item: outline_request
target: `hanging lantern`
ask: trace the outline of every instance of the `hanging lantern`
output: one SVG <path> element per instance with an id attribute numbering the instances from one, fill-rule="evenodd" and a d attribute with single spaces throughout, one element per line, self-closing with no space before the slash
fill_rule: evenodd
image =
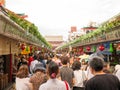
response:
<path id="1" fill-rule="evenodd" d="M 117 44 L 116 46 L 116 50 L 119 51 L 120 51 L 120 44 Z M 114 46 L 114 48 L 115 48 L 115 47 Z"/>
<path id="2" fill-rule="evenodd" d="M 83 52 L 83 48 L 81 46 L 79 50 L 81 52 Z"/>
<path id="3" fill-rule="evenodd" d="M 42 52 L 44 52 L 44 48 L 42 48 Z M 66 50 L 65 49 L 65 51 L 66 51 Z"/>
<path id="4" fill-rule="evenodd" d="M 38 50 L 41 51 L 41 48 L 39 46 Z"/>
<path id="5" fill-rule="evenodd" d="M 115 43 L 114 42 L 113 46 L 116 50 L 117 48 L 119 46 Z"/>
<path id="6" fill-rule="evenodd" d="M 110 48 L 109 50 L 112 54 L 113 50 L 113 45 L 114 44 L 110 43 Z"/>
<path id="7" fill-rule="evenodd" d="M 76 52 L 76 48 L 73 48 L 73 51 Z"/>
<path id="8" fill-rule="evenodd" d="M 33 46 L 30 46 L 30 50 L 31 52 L 33 48 L 31 47 Z"/>
<path id="9" fill-rule="evenodd" d="M 22 51 L 23 50 L 25 49 L 25 45 L 23 43 L 21 46 Z"/>
<path id="10" fill-rule="evenodd" d="M 37 47 L 34 47 L 34 50 L 37 51 Z"/>
<path id="11" fill-rule="evenodd" d="M 96 52 L 96 46 L 93 46 L 93 52 Z"/>
<path id="12" fill-rule="evenodd" d="M 106 48 L 110 48 L 110 42 L 106 42 L 105 44 L 104 42 L 104 47 Z"/>
<path id="13" fill-rule="evenodd" d="M 86 47 L 87 51 L 90 51 L 92 49 L 90 48 L 92 47 L 88 46 Z"/>
<path id="14" fill-rule="evenodd" d="M 86 52 L 86 48 L 84 46 L 83 48 L 83 52 Z"/>
<path id="15" fill-rule="evenodd" d="M 29 51 L 29 46 L 26 46 L 26 51 Z"/>
<path id="16" fill-rule="evenodd" d="M 105 49 L 104 45 L 100 45 L 102 46 L 99 46 L 99 50 L 102 51 Z"/>

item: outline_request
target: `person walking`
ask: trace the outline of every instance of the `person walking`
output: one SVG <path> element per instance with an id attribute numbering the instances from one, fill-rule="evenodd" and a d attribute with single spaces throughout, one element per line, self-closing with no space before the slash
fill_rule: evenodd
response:
<path id="1" fill-rule="evenodd" d="M 95 57 L 92 57 L 89 63 L 91 73 L 95 76 L 94 77 L 88 80 L 85 86 L 85 90 L 120 90 L 120 82 L 118 78 L 114 75 L 110 74 L 107 74 L 103 72 L 104 60 L 101 58 L 97 56 L 93 56 Z"/>
<path id="2" fill-rule="evenodd" d="M 39 54 L 39 62 L 41 62 L 44 66 L 46 69 L 46 64 L 44 58 L 44 52 L 39 52 L 38 56 Z"/>
<path id="3" fill-rule="evenodd" d="M 16 75 L 16 85 L 15 83 L 16 87 L 16 90 L 33 90 L 32 84 L 28 81 L 31 79 L 27 76 L 29 76 L 28 66 L 26 65 L 21 65 Z"/>
<path id="4" fill-rule="evenodd" d="M 72 69 L 68 67 L 69 58 L 66 56 L 62 56 L 61 59 L 62 67 L 61 65 L 60 72 L 60 79 L 64 81 L 67 81 L 69 83 L 71 90 L 72 90 L 74 83 L 74 73 Z"/>
<path id="5" fill-rule="evenodd" d="M 73 90 L 84 90 L 84 83 L 83 85 L 84 80 L 87 80 L 85 73 L 85 71 L 81 70 L 81 63 L 77 60 L 76 62 L 75 60 L 72 66 L 74 71 L 75 82 L 73 88 Z"/>
<path id="6" fill-rule="evenodd" d="M 36 64 L 35 63 L 34 71 L 33 69 L 34 73 L 30 78 L 30 84 L 31 82 L 33 86 L 33 90 L 39 90 L 39 86 L 44 83 L 48 80 L 48 78 L 45 72 L 46 70 L 41 62 L 40 62 Z"/>
<path id="7" fill-rule="evenodd" d="M 57 78 L 56 77 L 59 72 L 59 67 L 55 62 L 51 61 L 51 63 L 50 61 L 47 67 L 47 73 L 49 77 L 49 80 L 45 83 L 41 85 L 40 84 L 39 90 L 70 90 L 69 84 L 67 82 L 63 81 L 62 81 Z"/>
<path id="8" fill-rule="evenodd" d="M 120 81 L 120 65 L 118 63 L 115 67 L 115 72 L 114 73 L 118 78 Z"/>
<path id="9" fill-rule="evenodd" d="M 30 68 L 31 76 L 33 73 L 33 71 L 36 64 L 39 63 L 38 58 L 37 54 L 36 56 L 35 54 L 34 59 L 35 60 L 31 61 Z"/>

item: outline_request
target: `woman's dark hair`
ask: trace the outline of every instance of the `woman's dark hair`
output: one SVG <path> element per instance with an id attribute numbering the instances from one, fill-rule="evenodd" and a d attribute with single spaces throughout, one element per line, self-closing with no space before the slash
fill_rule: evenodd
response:
<path id="1" fill-rule="evenodd" d="M 37 60 L 37 55 L 34 55 L 33 59 L 34 57 L 34 60 Z"/>
<path id="2" fill-rule="evenodd" d="M 58 75 L 59 68 L 57 64 L 55 62 L 51 61 L 50 63 L 49 61 L 48 68 L 48 72 L 49 76 L 53 79 L 56 78 L 57 73 Z"/>
<path id="3" fill-rule="evenodd" d="M 75 70 L 80 70 L 81 66 L 81 63 L 77 60 L 73 62 L 75 63 L 72 64 L 72 69 Z"/>
<path id="4" fill-rule="evenodd" d="M 46 54 L 44 54 L 44 59 L 48 60 L 48 55 Z"/>
<path id="5" fill-rule="evenodd" d="M 98 57 L 93 57 L 89 64 L 91 68 L 95 70 L 96 71 L 101 71 L 102 70 L 104 66 L 104 62 L 102 58 Z"/>
<path id="6" fill-rule="evenodd" d="M 44 53 L 42 52 L 39 53 L 39 58 L 40 60 L 44 60 Z"/>
<path id="7" fill-rule="evenodd" d="M 33 54 L 34 53 L 29 53 L 29 56 L 32 56 Z"/>
<path id="8" fill-rule="evenodd" d="M 48 65 L 52 60 L 47 60 L 46 64 Z"/>

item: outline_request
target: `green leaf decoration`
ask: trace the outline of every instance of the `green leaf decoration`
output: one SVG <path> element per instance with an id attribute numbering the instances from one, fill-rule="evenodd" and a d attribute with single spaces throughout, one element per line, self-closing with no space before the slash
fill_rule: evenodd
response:
<path id="1" fill-rule="evenodd" d="M 10 19 L 11 19 L 15 22 L 25 30 L 27 31 L 28 29 L 28 32 L 38 39 L 40 42 L 41 40 L 41 44 L 42 44 L 46 47 L 51 48 L 51 47 L 50 43 L 46 41 L 46 40 L 40 33 L 37 26 L 36 26 L 32 23 L 24 19 L 23 19 L 13 12 L 7 9 L 6 10 L 7 12 Z M 34 40 L 33 39 L 33 41 L 34 41 Z"/>

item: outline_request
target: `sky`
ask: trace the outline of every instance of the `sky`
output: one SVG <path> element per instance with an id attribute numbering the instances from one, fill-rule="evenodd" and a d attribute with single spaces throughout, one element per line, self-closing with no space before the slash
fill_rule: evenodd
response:
<path id="1" fill-rule="evenodd" d="M 62 35 L 65 41 L 66 39 L 67 41 L 68 33 L 72 27 L 70 26 L 76 26 L 78 31 L 79 30 L 83 27 L 88 25 L 91 21 L 99 24 L 107 20 L 117 14 L 120 13 L 120 8 L 119 3 L 120 5 L 120 0 L 6 0 L 6 8 L 16 13 L 24 13 L 29 16 L 26 19 L 35 24 L 38 28 L 40 32 L 43 36 L 48 35 Z"/>

